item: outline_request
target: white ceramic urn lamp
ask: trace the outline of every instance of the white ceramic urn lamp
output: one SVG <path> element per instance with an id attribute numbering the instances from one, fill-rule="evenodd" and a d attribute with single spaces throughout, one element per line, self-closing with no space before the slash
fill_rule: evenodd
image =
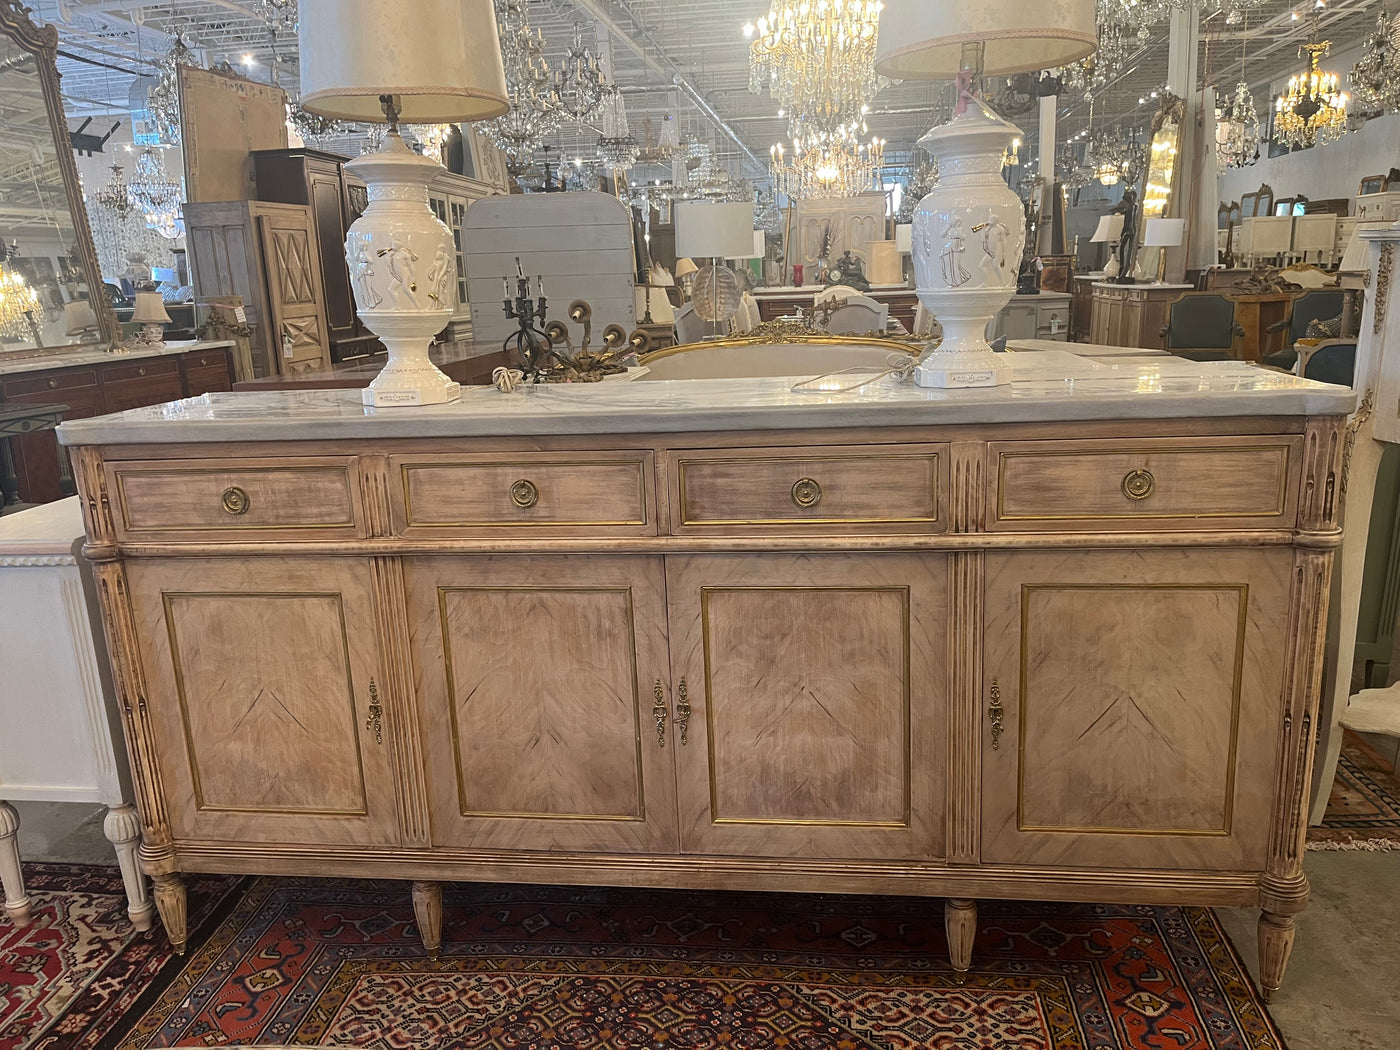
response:
<path id="1" fill-rule="evenodd" d="M 996 116 L 977 96 L 978 80 L 985 75 L 1002 75 L 1060 67 L 1092 53 L 1096 40 L 1094 0 L 1045 0 L 1029 8 L 1012 0 L 985 0 L 977 4 L 932 3 L 927 0 L 886 0 L 881 14 L 875 66 L 878 73 L 897 79 L 955 79 L 959 86 L 959 101 L 953 119 L 927 133 L 918 144 L 938 160 L 939 184 L 917 205 L 913 222 L 913 253 L 917 298 L 943 325 L 942 344 L 923 355 L 914 376 L 919 385 L 939 388 L 995 386 L 1010 382 L 1010 370 L 984 339 L 986 327 L 1014 295 L 1025 239 L 1022 202 L 1000 177 L 1000 159 L 1011 140 L 1024 138 L 1020 129 Z"/>
<path id="2" fill-rule="evenodd" d="M 444 169 L 436 162 L 412 151 L 398 134 L 398 123 L 439 124 L 488 119 L 506 112 L 509 106 L 492 0 L 414 0 L 409 4 L 378 0 L 301 0 L 299 17 L 302 105 L 309 111 L 348 121 L 388 123 L 385 150 L 349 162 L 347 170 L 365 179 L 370 205 L 347 233 L 346 252 L 359 316 L 388 349 L 388 363 L 363 392 L 364 405 L 379 407 L 441 404 L 457 399 L 461 389 L 430 361 L 429 346 L 453 315 L 455 252 L 450 230 L 430 211 L 427 184 Z"/>

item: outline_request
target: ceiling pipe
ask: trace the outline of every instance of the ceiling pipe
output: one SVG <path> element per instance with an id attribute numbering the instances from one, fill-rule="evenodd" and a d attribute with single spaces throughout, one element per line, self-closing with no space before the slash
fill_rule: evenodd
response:
<path id="1" fill-rule="evenodd" d="M 760 175 L 767 175 L 767 166 L 753 152 L 728 123 L 713 108 L 700 92 L 680 72 L 673 75 L 673 83 L 683 91 L 703 114 L 714 123 L 716 127 L 732 141 L 756 168 Z"/>

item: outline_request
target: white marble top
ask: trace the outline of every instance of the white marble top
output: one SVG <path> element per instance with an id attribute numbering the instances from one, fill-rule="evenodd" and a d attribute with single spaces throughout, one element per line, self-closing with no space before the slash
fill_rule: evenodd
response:
<path id="1" fill-rule="evenodd" d="M 68 555 L 73 553 L 75 542 L 84 538 L 84 529 L 78 497 L 75 496 L 0 516 L 0 556 Z"/>
<path id="2" fill-rule="evenodd" d="M 1068 344 L 1064 341 L 1056 340 L 1026 339 L 1010 339 L 1006 345 L 1007 352 L 1023 352 L 1068 351 L 1078 356 L 1094 359 L 1114 357 L 1153 357 L 1160 358 L 1174 356 L 1161 349 L 1115 346 L 1086 343 L 1078 343 Z"/>
<path id="3" fill-rule="evenodd" d="M 232 340 L 189 341 L 169 341 L 158 347 L 143 347 L 116 353 L 100 349 L 56 348 L 54 352 L 30 357 L 26 353 L 17 360 L 6 360 L 8 354 L 0 353 L 0 375 L 4 375 L 128 361 L 180 354 L 192 351 L 205 350 L 235 346 Z"/>
<path id="4" fill-rule="evenodd" d="M 65 422 L 57 433 L 64 444 L 80 444 L 320 439 L 636 433 L 836 427 L 898 426 L 1072 420 L 1347 414 L 1356 400 L 1350 388 L 1317 383 L 1240 362 L 1194 362 L 1174 357 L 1092 360 L 1063 350 L 1003 355 L 1013 372 L 1013 382 L 1002 387 L 958 390 L 925 389 L 887 376 L 856 390 L 842 390 L 861 380 L 851 374 L 828 378 L 819 390 L 798 392 L 791 377 L 528 386 L 506 395 L 491 387 L 466 388 L 456 404 L 411 408 L 374 408 L 362 406 L 358 389 L 217 393 L 107 416 Z"/>

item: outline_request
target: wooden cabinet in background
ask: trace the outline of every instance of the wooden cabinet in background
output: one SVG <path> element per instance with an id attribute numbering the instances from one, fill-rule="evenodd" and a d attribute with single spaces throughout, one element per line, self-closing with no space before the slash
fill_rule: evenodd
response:
<path id="1" fill-rule="evenodd" d="M 112 355 L 109 362 L 62 367 L 58 356 L 52 369 L 0 375 L 0 402 L 68 405 L 65 420 L 74 420 L 163 403 L 212 391 L 231 389 L 233 378 L 231 348 L 224 344 L 174 354 L 145 357 Z M 50 434 L 16 435 L 10 442 L 23 503 L 48 503 L 72 494 L 71 479 L 65 484 L 58 458 L 59 450 Z"/>
<path id="2" fill-rule="evenodd" d="M 1192 290 L 1192 286 L 1183 284 L 1123 284 L 1095 283 L 1093 287 L 1093 300 L 1089 342 L 1100 345 L 1166 349 L 1166 340 L 1161 331 L 1167 325 L 1169 304 L 1183 293 Z"/>
<path id="3" fill-rule="evenodd" d="M 318 248 L 331 359 L 337 362 L 381 350 L 377 338 L 364 327 L 357 315 L 344 248 L 347 231 L 357 216 L 344 166 L 347 159 L 336 154 L 305 148 L 254 151 L 251 156 L 258 200 L 308 206 Z"/>
<path id="4" fill-rule="evenodd" d="M 331 365 L 320 248 L 310 206 L 247 201 L 188 203 L 185 208 L 186 234 L 196 296 L 201 300 L 217 296 L 241 296 L 253 331 L 250 342 L 256 377 L 324 370 Z"/>
<path id="5" fill-rule="evenodd" d="M 470 339 L 472 334 L 471 308 L 469 300 L 465 256 L 464 226 L 467 210 L 472 203 L 495 192 L 488 184 L 444 170 L 433 179 L 428 188 L 429 203 L 435 215 L 451 230 L 455 257 L 455 270 L 453 315 L 444 334 L 447 340 Z"/>

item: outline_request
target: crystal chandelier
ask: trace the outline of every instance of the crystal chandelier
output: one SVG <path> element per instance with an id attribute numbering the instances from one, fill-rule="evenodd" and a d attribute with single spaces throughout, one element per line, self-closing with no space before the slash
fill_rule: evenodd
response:
<path id="1" fill-rule="evenodd" d="M 767 83 L 771 96 L 788 118 L 790 136 L 795 140 L 835 134 L 842 127 L 858 123 L 872 97 L 892 81 L 873 72 L 879 14 L 883 6 L 879 0 L 772 0 L 768 16 L 759 20 L 750 52 L 750 91 L 757 95 Z"/>
<path id="2" fill-rule="evenodd" d="M 1362 57 L 1351 69 L 1349 79 L 1355 91 L 1357 106 L 1365 112 L 1378 114 L 1388 110 L 1400 110 L 1400 13 L 1389 18 L 1383 13 L 1378 16 L 1376 31 L 1367 40 Z"/>
<path id="3" fill-rule="evenodd" d="M 641 150 L 637 139 L 630 132 L 622 93 L 614 88 L 604 106 L 601 134 L 597 142 L 598 155 L 609 170 L 627 170 L 636 163 Z"/>
<path id="4" fill-rule="evenodd" d="M 1086 152 L 1086 159 L 1094 177 L 1105 187 L 1116 185 L 1121 180 L 1132 186 L 1141 174 L 1143 161 L 1141 148 L 1137 145 L 1137 133 L 1133 132 L 1126 142 L 1120 134 L 1116 135 L 1107 129 L 1091 140 Z"/>
<path id="5" fill-rule="evenodd" d="M 609 79 L 597 57 L 584 45 L 581 22 L 574 22 L 572 43 L 554 74 L 554 87 L 561 117 L 578 124 L 590 123 L 598 117 L 609 93 Z"/>
<path id="6" fill-rule="evenodd" d="M 196 56 L 184 43 L 181 35 L 177 34 L 170 48 L 156 66 L 159 71 L 156 83 L 147 94 L 147 121 L 160 144 L 175 145 L 181 142 L 181 118 L 178 95 L 179 66 L 198 66 Z"/>
<path id="7" fill-rule="evenodd" d="M 1330 41 L 1314 41 L 1301 45 L 1298 55 L 1308 57 L 1308 68 L 1304 73 L 1290 77 L 1288 90 L 1279 96 L 1275 105 L 1275 132 L 1277 140 L 1295 149 L 1328 144 L 1340 138 L 1348 129 L 1346 109 L 1349 99 L 1346 93 L 1339 90 L 1339 80 L 1337 74 L 1319 71 L 1319 61 L 1330 50 Z"/>
<path id="8" fill-rule="evenodd" d="M 424 155 L 442 164 L 442 149 L 451 133 L 454 126 L 453 124 L 417 124 L 403 126 L 402 131 L 418 142 Z"/>
<path id="9" fill-rule="evenodd" d="M 124 179 L 122 166 L 113 164 L 110 169 L 113 174 L 107 185 L 93 194 L 95 201 L 104 208 L 112 213 L 119 219 L 124 219 L 135 207 Z"/>
<path id="10" fill-rule="evenodd" d="M 138 154 L 133 177 L 127 185 L 128 196 L 133 206 L 141 210 L 145 216 L 148 226 L 159 231 L 174 228 L 179 218 L 182 193 L 180 184 L 170 179 L 157 151 L 148 146 Z"/>
<path id="11" fill-rule="evenodd" d="M 42 308 L 37 292 L 27 284 L 22 275 L 4 265 L 4 255 L 0 252 L 0 338 L 12 340 L 26 340 L 31 338 L 36 324 L 34 314 Z"/>
<path id="12" fill-rule="evenodd" d="M 559 100 L 544 53 L 544 41 L 541 33 L 529 25 L 526 14 L 526 0 L 494 0 L 510 107 L 506 114 L 482 123 L 480 127 L 492 142 L 506 154 L 508 170 L 517 175 L 527 168 L 544 137 L 557 129 Z"/>
<path id="13" fill-rule="evenodd" d="M 780 143 L 770 149 L 770 169 L 776 190 L 795 200 L 807 200 L 852 197 L 877 186 L 878 176 L 883 166 L 884 140 L 874 136 L 868 143 L 857 142 L 848 132 L 829 137 L 822 136 L 803 145 L 800 139 L 795 139 L 790 155 Z"/>
<path id="14" fill-rule="evenodd" d="M 1237 86 L 1234 94 L 1223 107 L 1217 111 L 1216 136 L 1217 163 L 1223 168 L 1240 168 L 1254 163 L 1260 157 L 1260 128 L 1253 98 L 1246 82 L 1242 79 Z"/>
<path id="15" fill-rule="evenodd" d="M 307 111 L 298 100 L 287 104 L 288 122 L 298 135 L 305 141 L 314 143 L 318 140 L 348 131 L 351 126 L 340 121 Z"/>
<path id="16" fill-rule="evenodd" d="M 896 222 L 902 224 L 912 223 L 914 214 L 919 202 L 938 184 L 939 174 L 937 159 L 916 146 L 917 162 L 912 164 L 901 199 L 900 208 L 896 214 Z"/>

